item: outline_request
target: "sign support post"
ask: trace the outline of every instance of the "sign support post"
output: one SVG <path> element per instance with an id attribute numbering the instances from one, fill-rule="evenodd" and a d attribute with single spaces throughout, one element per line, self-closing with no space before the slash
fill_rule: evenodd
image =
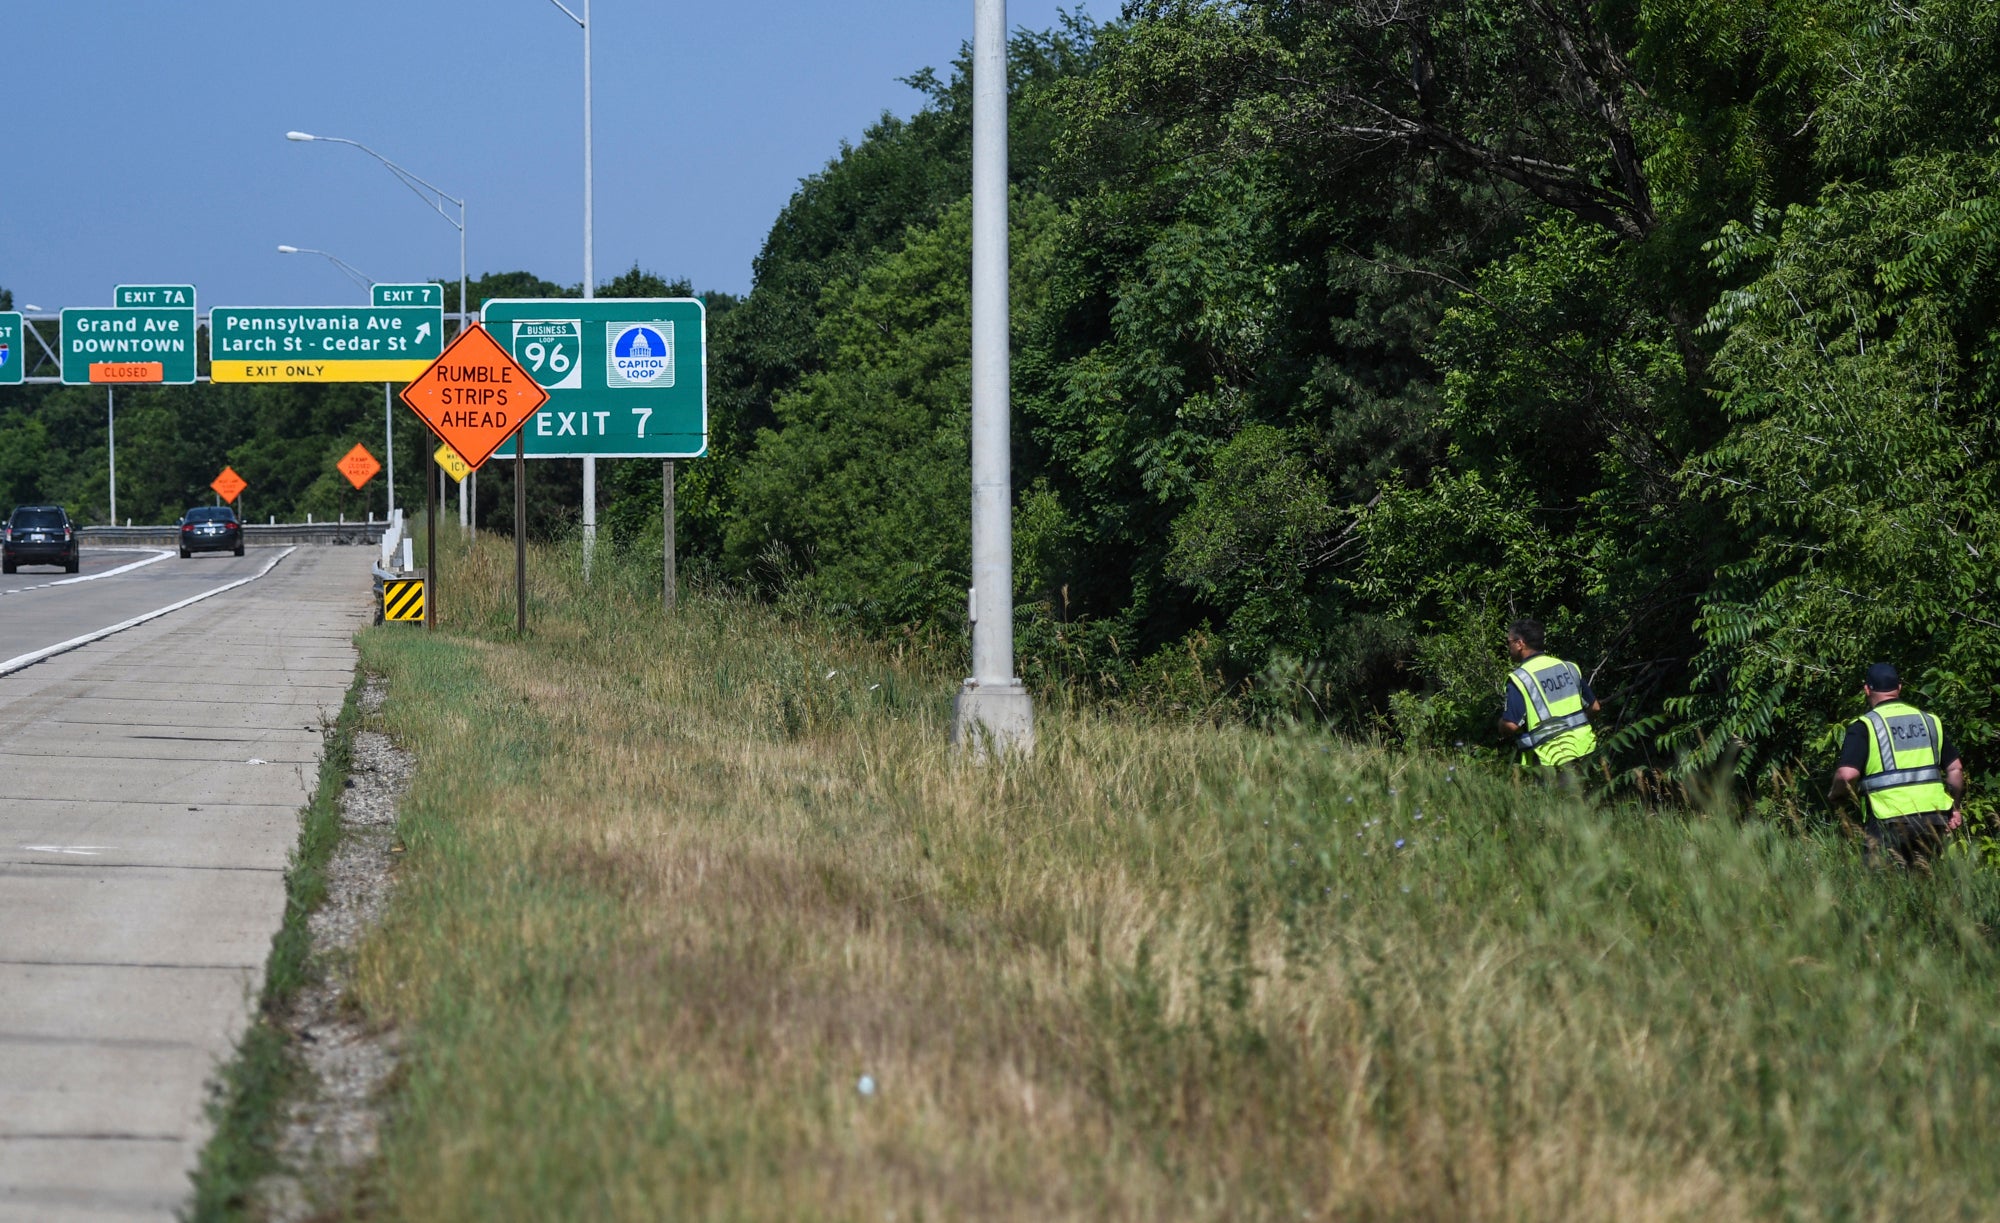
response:
<path id="1" fill-rule="evenodd" d="M 525 481 L 525 430 L 516 432 L 514 464 L 515 506 L 515 543 L 517 610 L 517 636 L 525 636 L 526 618 L 525 543 L 526 508 Z"/>
<path id="2" fill-rule="evenodd" d="M 107 386 L 107 446 L 109 489 L 109 507 L 110 525 L 115 527 L 118 523 L 116 497 L 115 432 L 115 388 Z"/>
<path id="3" fill-rule="evenodd" d="M 437 596 L 436 514 L 438 499 L 437 493 L 440 474 L 433 464 L 427 471 L 426 484 L 426 556 L 425 577 L 426 581 L 425 626 L 427 630 L 435 629 L 435 615 Z M 427 428 L 433 439 L 436 435 Z"/>
<path id="4" fill-rule="evenodd" d="M 385 514 L 385 521 L 393 520 L 395 507 L 393 427 L 393 404 L 391 384 L 385 381 L 384 385 L 385 405 L 385 439 L 387 486 L 387 506 Z"/>
<path id="5" fill-rule="evenodd" d="M 663 564 L 663 607 L 668 614 L 674 611 L 677 599 L 675 484 L 675 463 L 671 460 L 662 460 Z"/>

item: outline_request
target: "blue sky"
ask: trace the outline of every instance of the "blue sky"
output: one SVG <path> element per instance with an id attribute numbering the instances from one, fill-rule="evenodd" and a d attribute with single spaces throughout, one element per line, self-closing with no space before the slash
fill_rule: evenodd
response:
<path id="1" fill-rule="evenodd" d="M 277 253 L 279 243 L 329 250 L 379 281 L 456 278 L 457 233 L 363 152 L 343 146 L 286 142 L 288 128 L 358 140 L 466 201 L 470 273 L 524 269 L 567 284 L 582 281 L 582 33 L 549 0 L 38 0 L 0 4 L 0 62 L 13 117 L 0 182 L 0 284 L 35 306 L 109 305 L 115 283 L 196 283 L 201 306 L 341 304 L 362 293 L 323 258 Z M 593 0 L 596 270 L 601 281 L 634 264 L 727 292 L 749 290 L 753 255 L 795 186 L 886 110 L 907 116 L 920 97 L 895 79 L 931 65 L 945 72 L 971 27 L 972 0 L 884 0 L 839 4 L 802 0 Z M 1102 16 L 1109 3 L 1011 0 L 1009 25 L 1048 28 L 1064 6 Z"/>

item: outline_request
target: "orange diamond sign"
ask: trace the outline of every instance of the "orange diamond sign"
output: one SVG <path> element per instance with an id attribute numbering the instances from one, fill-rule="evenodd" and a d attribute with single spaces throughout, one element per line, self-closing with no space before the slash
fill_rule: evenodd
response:
<path id="1" fill-rule="evenodd" d="M 336 465 L 337 470 L 358 490 L 381 471 L 381 465 L 364 445 L 356 444 Z"/>
<path id="2" fill-rule="evenodd" d="M 230 467 L 226 466 L 220 474 L 212 481 L 210 486 L 224 502 L 234 503 L 247 487 L 247 482 Z"/>
<path id="3" fill-rule="evenodd" d="M 473 326 L 458 334 L 435 362 L 401 391 L 401 398 L 475 470 L 549 398 L 548 394 L 482 326 Z"/>

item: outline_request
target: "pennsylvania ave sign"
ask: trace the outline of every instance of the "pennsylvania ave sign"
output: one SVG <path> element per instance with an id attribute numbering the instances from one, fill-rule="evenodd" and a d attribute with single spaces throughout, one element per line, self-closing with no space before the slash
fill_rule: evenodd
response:
<path id="1" fill-rule="evenodd" d="M 211 380 L 218 382 L 386 382 L 412 379 L 440 355 L 443 322 L 441 306 L 403 306 L 282 308 L 213 308 L 210 317 Z"/>
<path id="2" fill-rule="evenodd" d="M 404 401 L 475 470 L 548 399 L 548 393 L 479 325 L 462 331 L 440 357 L 400 392 Z"/>

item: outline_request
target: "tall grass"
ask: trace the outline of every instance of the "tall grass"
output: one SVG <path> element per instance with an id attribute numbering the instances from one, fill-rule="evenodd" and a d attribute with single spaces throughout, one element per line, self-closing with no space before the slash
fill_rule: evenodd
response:
<path id="1" fill-rule="evenodd" d="M 364 661 L 390 678 L 386 720 L 421 761 L 400 827 L 409 847 L 390 917 L 362 954 L 362 1003 L 406 1033 L 407 1061 L 379 1175 L 383 1212 L 406 1218 L 1618 1219 L 1984 1217 L 1997 1211 L 2000 1038 L 1993 993 L 2000 879 L 1955 859 L 1924 880 L 1868 873 L 1846 841 L 1588 802 L 1425 755 L 1396 755 L 1315 735 L 1134 722 L 1044 707 L 1036 756 L 980 768 L 946 748 L 952 673 L 923 658 L 717 596 L 696 597 L 667 619 L 648 584 L 605 552 L 588 587 L 565 551 L 536 551 L 531 636 L 513 641 L 511 551 L 488 542 L 446 563 L 441 634 L 383 627 L 363 635 Z"/>

